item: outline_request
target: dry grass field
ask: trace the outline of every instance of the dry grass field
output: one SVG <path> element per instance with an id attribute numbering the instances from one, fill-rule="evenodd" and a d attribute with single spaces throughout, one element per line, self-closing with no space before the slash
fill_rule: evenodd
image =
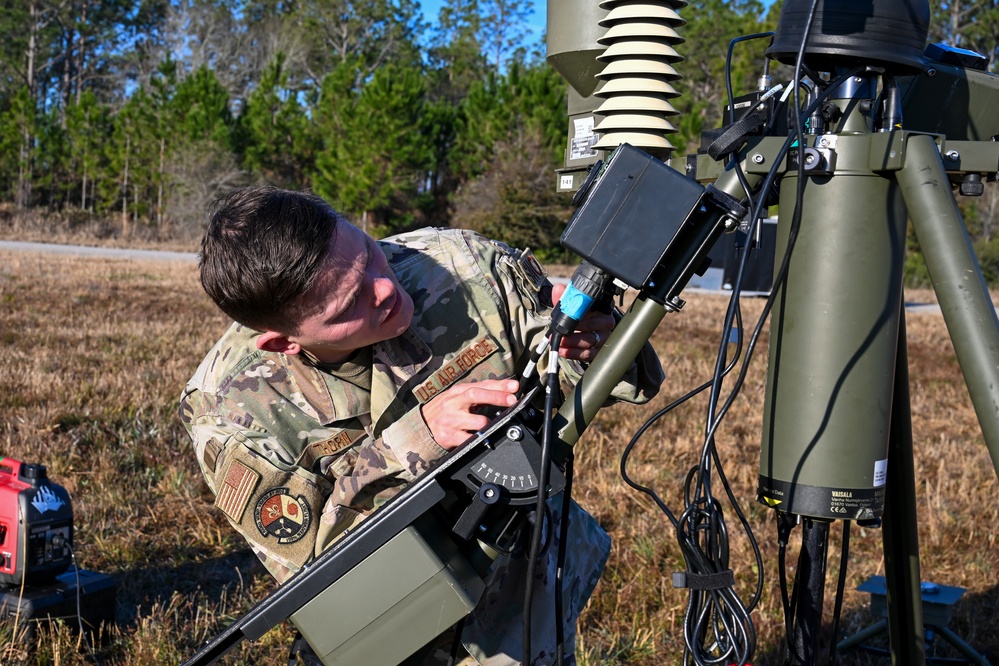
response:
<path id="1" fill-rule="evenodd" d="M 175 664 L 194 654 L 200 645 L 265 595 L 272 585 L 250 553 L 213 507 L 175 412 L 180 389 L 227 323 L 200 291 L 194 265 L 101 260 L 0 252 L 0 455 L 47 465 L 51 479 L 69 489 L 74 501 L 77 557 L 81 567 L 113 576 L 117 583 L 117 621 L 90 655 L 67 625 L 55 625 L 32 641 L 13 635 L 11 621 L 0 622 L 0 664 L 96 664 L 128 666 Z M 653 340 L 670 377 L 660 397 L 644 408 L 620 406 L 603 411 L 578 446 L 574 496 L 596 516 L 615 539 L 610 564 L 581 623 L 580 663 L 655 666 L 681 663 L 683 641 L 680 626 L 687 595 L 671 587 L 670 573 L 683 568 L 670 524 L 648 499 L 625 486 L 618 473 L 621 452 L 646 417 L 710 377 L 727 298 L 694 294 L 681 314 L 668 316 Z M 920 314 L 908 317 L 919 521 L 923 579 L 968 589 L 956 607 L 950 628 L 994 661 L 999 659 L 999 551 L 994 534 L 999 526 L 999 488 L 940 315 Z M 763 341 L 743 391 L 717 437 L 720 456 L 764 553 L 766 582 L 762 601 L 753 616 L 760 639 L 754 664 L 779 664 L 776 649 L 783 633 L 773 512 L 755 503 L 766 349 Z M 629 469 L 635 480 L 655 488 L 674 510 L 680 507 L 682 481 L 700 450 L 706 398 L 701 395 L 658 422 L 636 447 Z M 869 597 L 853 590 L 864 579 L 884 571 L 879 530 L 854 528 L 841 630 L 847 636 L 874 622 L 868 610 Z M 255 644 L 245 644 L 223 661 L 230 664 L 286 664 L 291 630 L 277 629 Z M 741 595 L 748 599 L 756 582 L 748 543 L 730 506 L 724 506 L 732 540 L 732 562 Z M 833 526 L 826 599 L 830 610 L 839 559 L 839 526 Z M 864 651 L 842 653 L 839 665 L 888 663 Z M 763 301 L 744 300 L 745 321 L 754 323 Z M 928 300 L 931 294 L 910 294 L 910 299 Z"/>

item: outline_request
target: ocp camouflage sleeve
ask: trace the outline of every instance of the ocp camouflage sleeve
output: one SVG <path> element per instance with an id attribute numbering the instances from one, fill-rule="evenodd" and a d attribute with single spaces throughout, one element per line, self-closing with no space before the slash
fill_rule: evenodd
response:
<path id="1" fill-rule="evenodd" d="M 515 250 L 503 243 L 486 239 L 472 232 L 462 231 L 471 251 L 475 253 L 483 270 L 488 272 L 495 287 L 506 308 L 511 328 L 510 338 L 521 342 L 523 356 L 517 360 L 518 371 L 523 369 L 527 361 L 526 355 L 539 343 L 543 335 L 547 333 L 553 308 L 550 297 L 550 284 L 544 271 L 529 252 Z M 638 404 L 647 402 L 657 394 L 664 377 L 658 358 L 650 343 L 645 343 L 639 356 L 611 392 L 611 401 L 615 400 Z M 585 363 L 559 358 L 562 392 L 567 394 L 579 380 L 585 370 Z M 539 361 L 539 372 L 547 372 L 547 354 Z"/>
<path id="2" fill-rule="evenodd" d="M 375 437 L 365 401 L 353 402 L 345 393 L 333 397 L 314 370 L 295 357 L 260 352 L 251 345 L 257 333 L 234 324 L 185 387 L 179 414 L 190 436 L 206 482 L 216 497 L 215 505 L 248 542 L 269 571 L 280 583 L 329 546 L 336 538 L 382 504 L 446 453 L 432 438 L 418 411 L 405 412 Z M 339 407 L 347 418 L 330 418 Z M 234 358 L 243 359 L 234 365 L 225 362 Z"/>
<path id="3" fill-rule="evenodd" d="M 551 309 L 548 280 L 533 256 L 467 231 L 426 229 L 381 241 L 381 247 L 399 280 L 414 301 L 415 313 L 410 329 L 397 338 L 374 344 L 370 351 L 370 388 L 364 389 L 311 365 L 303 356 L 263 352 L 254 345 L 258 333 L 234 324 L 205 358 L 181 395 L 180 412 L 208 486 L 215 495 L 215 505 L 245 538 L 279 583 L 285 580 L 447 454 L 433 439 L 421 417 L 420 406 L 457 383 L 519 376 L 532 350 L 548 328 Z M 592 550 L 580 548 L 568 578 L 589 583 L 577 585 L 568 602 L 578 613 L 598 576 L 609 548 L 607 536 L 593 518 L 573 504 L 576 542 L 591 544 Z M 663 375 L 654 353 L 649 347 L 612 395 L 618 399 L 642 403 L 656 394 Z M 585 366 L 561 360 L 566 390 L 577 381 Z M 516 623 L 503 609 L 493 616 L 485 608 L 482 615 Z M 538 575 L 554 577 L 554 559 Z M 554 637 L 539 638 L 539 642 L 550 648 Z M 500 562 L 494 580 L 505 580 Z M 497 655 L 495 663 L 517 663 Z M 488 599 L 503 600 L 505 595 L 490 594 Z"/>

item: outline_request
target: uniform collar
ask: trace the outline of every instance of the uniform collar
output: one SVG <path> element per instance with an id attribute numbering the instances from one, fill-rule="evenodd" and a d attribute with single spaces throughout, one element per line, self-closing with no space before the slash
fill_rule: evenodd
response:
<path id="1" fill-rule="evenodd" d="M 430 362 L 432 354 L 426 343 L 410 329 L 399 336 L 372 346 L 372 372 L 370 397 L 349 384 L 323 372 L 306 358 L 299 355 L 284 356 L 292 375 L 303 378 L 299 383 L 303 399 L 315 410 L 318 419 L 323 425 L 371 414 L 377 431 L 381 430 L 378 422 L 396 420 L 406 409 L 395 400 L 399 392 L 407 382 Z"/>
<path id="2" fill-rule="evenodd" d="M 432 358 L 432 352 L 425 342 L 410 329 L 400 336 L 373 346 L 372 363 L 372 378 L 370 411 L 374 425 L 375 432 L 379 432 L 390 422 L 401 418 L 407 408 L 396 397 L 410 379 L 423 370 Z"/>

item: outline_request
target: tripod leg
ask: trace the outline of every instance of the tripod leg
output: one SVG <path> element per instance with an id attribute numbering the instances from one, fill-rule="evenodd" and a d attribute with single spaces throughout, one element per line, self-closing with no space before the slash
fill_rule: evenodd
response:
<path id="1" fill-rule="evenodd" d="M 999 401 L 999 323 L 972 246 L 952 193 L 949 181 L 933 138 L 925 135 L 909 136 L 906 146 L 905 165 L 896 176 L 912 220 L 942 312 L 995 468 L 999 474 L 999 412 L 995 409 Z"/>
<path id="2" fill-rule="evenodd" d="M 968 659 L 969 663 L 979 666 L 990 666 L 989 661 L 982 655 L 977 652 L 947 627 L 935 627 L 936 631 L 949 643 L 958 651 Z"/>
<path id="3" fill-rule="evenodd" d="M 913 453 L 904 310 L 899 322 L 899 337 L 896 355 L 895 376 L 889 437 L 887 488 L 883 518 L 883 545 L 884 549 L 889 632 L 892 664 L 898 666 L 920 666 L 925 663 L 925 651 L 921 597 Z"/>
<path id="4" fill-rule="evenodd" d="M 837 644 L 837 651 L 841 652 L 858 645 L 862 644 L 868 639 L 887 631 L 887 620 L 881 620 L 876 623 L 851 636 L 846 638 Z"/>

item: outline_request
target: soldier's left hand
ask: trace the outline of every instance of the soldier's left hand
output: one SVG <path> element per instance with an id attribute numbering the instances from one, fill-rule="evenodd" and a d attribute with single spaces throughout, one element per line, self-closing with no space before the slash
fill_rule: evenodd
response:
<path id="1" fill-rule="evenodd" d="M 606 342 L 616 323 L 615 318 L 610 314 L 591 310 L 580 320 L 575 332 L 569 335 L 563 336 L 559 351 L 559 355 L 565 358 L 587 362 L 592 361 L 598 351 Z M 566 285 L 556 284 L 552 286 L 552 297 L 553 303 L 557 304 L 566 289 Z"/>

